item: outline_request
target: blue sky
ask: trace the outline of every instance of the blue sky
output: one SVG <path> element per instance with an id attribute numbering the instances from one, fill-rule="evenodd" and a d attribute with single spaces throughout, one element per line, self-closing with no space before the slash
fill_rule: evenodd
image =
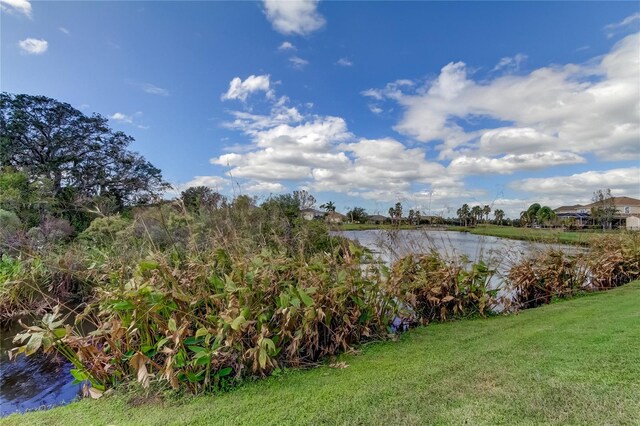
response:
<path id="1" fill-rule="evenodd" d="M 155 164 L 178 189 L 203 183 L 229 195 L 244 193 L 264 198 L 271 193 L 307 188 L 322 203 L 332 199 L 341 211 L 357 205 L 382 214 L 396 201 L 432 214 L 452 216 L 462 203 L 489 204 L 514 216 L 535 200 L 553 206 L 589 202 L 594 190 L 611 187 L 614 194 L 640 197 L 640 8 L 637 2 L 313 2 L 40 2 L 24 0 L 1 0 L 1 85 L 4 92 L 45 95 L 69 103 L 88 114 L 96 112 L 108 117 L 112 126 L 135 137 L 134 148 Z"/>

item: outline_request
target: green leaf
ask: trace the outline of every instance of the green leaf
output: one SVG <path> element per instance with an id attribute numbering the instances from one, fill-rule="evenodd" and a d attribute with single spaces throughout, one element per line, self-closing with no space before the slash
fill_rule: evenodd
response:
<path id="1" fill-rule="evenodd" d="M 246 321 L 245 317 L 242 315 L 240 315 L 240 316 L 233 320 L 233 321 L 231 324 L 231 328 L 236 331 L 240 329 L 241 327 Z"/>
<path id="2" fill-rule="evenodd" d="M 209 364 L 211 361 L 211 356 L 205 354 L 205 355 L 197 357 L 195 363 L 196 366 L 200 366 Z"/>
<path id="3" fill-rule="evenodd" d="M 164 338 L 162 339 L 156 343 L 156 348 L 159 349 L 164 345 L 171 339 L 168 338 Z"/>
<path id="4" fill-rule="evenodd" d="M 231 367 L 227 367 L 222 369 L 216 374 L 219 377 L 224 377 L 232 373 L 232 369 Z"/>
<path id="5" fill-rule="evenodd" d="M 41 333 L 35 333 L 31 335 L 31 337 L 26 345 L 26 348 L 25 355 L 28 356 L 36 352 L 40 348 L 42 344 L 43 334 Z"/>
<path id="6" fill-rule="evenodd" d="M 206 350 L 205 348 L 198 346 L 188 346 L 188 350 L 189 349 L 194 352 L 198 353 L 205 352 Z"/>
<path id="7" fill-rule="evenodd" d="M 230 276 L 225 274 L 225 289 L 230 293 L 237 291 L 237 287 Z"/>
<path id="8" fill-rule="evenodd" d="M 71 369 L 70 372 L 74 379 L 73 384 L 77 384 L 88 379 L 88 375 L 84 372 L 78 369 Z"/>
<path id="9" fill-rule="evenodd" d="M 147 271 L 155 270 L 159 268 L 159 263 L 151 260 L 144 260 L 139 263 L 139 268 L 141 273 L 143 273 Z"/>
<path id="10" fill-rule="evenodd" d="M 197 338 L 204 336 L 205 336 L 208 334 L 208 330 L 205 328 L 201 328 L 197 330 L 195 336 Z"/>
<path id="11" fill-rule="evenodd" d="M 119 301 L 121 302 L 117 302 L 112 305 L 112 309 L 116 310 L 117 311 L 131 310 L 135 308 L 135 307 L 131 301 Z"/>
<path id="12" fill-rule="evenodd" d="M 271 353 L 275 352 L 275 346 L 274 342 L 270 339 L 268 338 L 264 338 L 262 341 L 263 344 L 270 352 Z"/>
<path id="13" fill-rule="evenodd" d="M 309 307 L 313 306 L 313 300 L 303 289 L 299 288 L 298 291 L 299 296 L 303 303 L 308 307 Z"/>
<path id="14" fill-rule="evenodd" d="M 267 356 L 267 352 L 266 350 L 261 348 L 259 351 L 259 363 L 261 368 L 264 369 L 266 366 Z"/>
<path id="15" fill-rule="evenodd" d="M 176 322 L 175 319 L 171 318 L 168 322 L 168 327 L 171 332 L 176 332 L 177 328 Z"/>

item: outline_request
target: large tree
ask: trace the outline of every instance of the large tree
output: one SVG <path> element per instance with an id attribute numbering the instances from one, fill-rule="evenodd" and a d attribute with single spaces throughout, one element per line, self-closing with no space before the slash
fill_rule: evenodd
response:
<path id="1" fill-rule="evenodd" d="M 591 210 L 591 214 L 595 222 L 599 222 L 603 230 L 613 227 L 612 226 L 613 219 L 617 212 L 613 197 L 611 193 L 611 189 L 605 189 L 607 190 L 600 189 L 594 193 L 592 198 L 593 202 L 593 206 Z"/>
<path id="2" fill-rule="evenodd" d="M 363 207 L 355 207 L 354 208 L 347 212 L 346 215 L 349 220 L 353 223 L 362 223 L 366 222 L 368 218 L 368 215 Z"/>
<path id="3" fill-rule="evenodd" d="M 120 207 L 146 201 L 157 196 L 168 186 L 162 179 L 161 171 L 138 154 L 127 149 L 134 139 L 122 132 L 112 130 L 107 123 L 107 119 L 97 114 L 88 117 L 70 105 L 44 96 L 18 95 L 2 93 L 0 97 L 0 167 L 11 167 L 26 174 L 31 182 L 48 182 L 51 196 L 68 206 L 86 204 L 97 198 L 111 198 Z"/>

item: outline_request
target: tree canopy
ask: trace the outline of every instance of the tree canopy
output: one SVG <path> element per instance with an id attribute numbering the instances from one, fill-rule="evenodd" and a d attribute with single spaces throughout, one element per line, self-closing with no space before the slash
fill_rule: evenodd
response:
<path id="1" fill-rule="evenodd" d="M 134 139 L 122 132 L 112 130 L 107 123 L 107 119 L 98 114 L 87 116 L 70 105 L 44 96 L 1 93 L 0 98 L 0 168 L 9 168 L 25 174 L 31 182 L 46 182 L 50 196 L 65 204 L 85 204 L 96 198 L 111 198 L 120 207 L 147 201 L 155 197 L 169 186 L 162 180 L 161 171 L 140 155 L 127 149 Z"/>

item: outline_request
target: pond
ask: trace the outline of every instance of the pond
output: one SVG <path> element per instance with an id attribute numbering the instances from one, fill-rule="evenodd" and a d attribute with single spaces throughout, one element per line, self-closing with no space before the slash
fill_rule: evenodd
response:
<path id="1" fill-rule="evenodd" d="M 534 243 L 504 239 L 461 232 L 410 230 L 388 231 L 374 230 L 338 232 L 338 234 L 357 241 L 374 252 L 381 261 L 389 263 L 406 254 L 422 252 L 434 249 L 448 256 L 465 256 L 471 260 L 483 259 L 499 269 L 507 266 L 510 260 L 516 260 L 533 251 L 553 247 L 566 251 L 574 252 L 581 249 L 571 246 Z M 5 351 L 12 347 L 12 337 L 22 329 L 16 321 L 8 328 L 1 329 L 0 350 L 0 417 L 13 413 L 67 403 L 80 395 L 81 388 L 80 384 L 74 384 L 70 374 L 71 364 L 59 357 L 34 356 L 27 358 L 21 355 L 14 361 L 9 361 Z"/>
<path id="2" fill-rule="evenodd" d="M 8 358 L 7 351 L 13 347 L 12 340 L 14 335 L 22 331 L 22 327 L 16 321 L 8 326 L 1 329 L 0 350 L 0 418 L 15 412 L 19 412 L 68 403 L 80 395 L 81 385 L 72 383 L 73 379 L 69 371 L 72 367 L 70 363 L 60 356 L 35 355 L 28 357 L 21 355 L 11 362 Z M 23 321 L 28 323 L 27 319 L 23 317 Z"/>
<path id="3" fill-rule="evenodd" d="M 482 260 L 499 268 L 508 266 L 511 261 L 516 261 L 529 254 L 551 248 L 555 248 L 568 253 L 576 253 L 584 249 L 574 246 L 514 240 L 490 236 L 477 235 L 466 232 L 458 232 L 435 230 L 418 229 L 414 230 L 398 230 L 392 231 L 378 230 L 346 231 L 334 233 L 359 242 L 370 250 L 382 261 L 389 264 L 407 254 L 426 252 L 433 249 L 447 257 L 465 257 L 472 261 Z"/>

